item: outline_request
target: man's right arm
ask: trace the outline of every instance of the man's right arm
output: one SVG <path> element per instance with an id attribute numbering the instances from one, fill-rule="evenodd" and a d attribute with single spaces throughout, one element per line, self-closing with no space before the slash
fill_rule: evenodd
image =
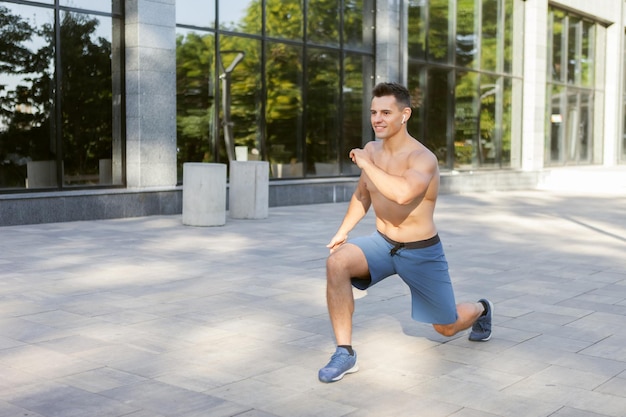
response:
<path id="1" fill-rule="evenodd" d="M 348 234 L 358 223 L 365 215 L 369 209 L 371 204 L 371 197 L 365 185 L 362 174 L 356 189 L 351 198 L 347 211 L 341 224 L 337 232 L 330 242 L 327 246 L 330 250 L 332 252 L 347 241 Z"/>

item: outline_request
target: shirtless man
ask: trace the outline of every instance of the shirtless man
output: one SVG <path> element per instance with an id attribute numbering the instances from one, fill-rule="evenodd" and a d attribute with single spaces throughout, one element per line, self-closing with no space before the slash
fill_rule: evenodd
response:
<path id="1" fill-rule="evenodd" d="M 472 326 L 469 339 L 473 341 L 487 341 L 491 338 L 492 303 L 484 298 L 474 303 L 456 304 L 446 260 L 433 218 L 439 185 L 438 162 L 435 155 L 408 133 L 406 124 L 412 113 L 410 94 L 406 88 L 396 83 L 380 83 L 374 89 L 371 104 L 371 123 L 378 140 L 367 143 L 363 149 L 355 148 L 350 153 L 350 158 L 363 171 L 340 227 L 327 246 L 331 250 L 327 262 L 327 303 L 337 345 L 329 363 L 319 371 L 319 379 L 323 382 L 339 381 L 346 374 L 358 371 L 356 352 L 352 348 L 352 317 L 354 310 L 352 287 L 365 289 L 396 273 L 410 287 L 412 299 L 412 316 L 414 320 L 431 323 L 436 331 L 448 338 Z M 377 231 L 371 235 L 348 240 L 348 234 L 366 214 L 371 205 L 374 209 Z"/>

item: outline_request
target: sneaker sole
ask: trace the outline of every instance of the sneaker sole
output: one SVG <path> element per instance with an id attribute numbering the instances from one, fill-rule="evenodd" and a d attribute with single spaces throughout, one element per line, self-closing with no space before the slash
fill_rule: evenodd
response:
<path id="1" fill-rule="evenodd" d="M 358 371 L 359 369 L 358 364 L 355 364 L 354 366 L 343 373 L 334 378 L 329 381 L 320 381 L 323 382 L 335 382 L 340 380 L 347 374 L 354 373 Z"/>

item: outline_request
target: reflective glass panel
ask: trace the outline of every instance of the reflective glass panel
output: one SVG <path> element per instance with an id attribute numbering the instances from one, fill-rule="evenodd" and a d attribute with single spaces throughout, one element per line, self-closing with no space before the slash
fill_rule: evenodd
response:
<path id="1" fill-rule="evenodd" d="M 65 6 L 75 8 L 88 10 L 93 11 L 105 12 L 110 13 L 121 13 L 121 6 L 122 0 L 60 0 L 59 2 L 60 6 Z"/>
<path id="2" fill-rule="evenodd" d="M 245 37 L 229 36 L 221 36 L 220 41 L 220 51 L 217 56 L 218 68 L 220 75 L 220 125 L 222 129 L 220 137 L 224 139 L 225 153 L 219 157 L 221 161 L 225 157 L 235 160 L 234 146 L 246 146 L 249 153 L 260 149 L 260 131 L 259 127 L 263 118 L 261 98 L 262 98 L 261 41 Z"/>
<path id="3" fill-rule="evenodd" d="M 374 33 L 373 26 L 374 26 L 373 0 L 344 0 L 344 42 L 348 47 L 362 49 L 368 51 L 372 51 L 372 41 Z"/>
<path id="4" fill-rule="evenodd" d="M 266 8 L 266 28 L 268 37 L 297 40 L 302 40 L 303 34 L 303 9 L 302 0 L 268 0 Z"/>
<path id="5" fill-rule="evenodd" d="M 412 105 L 412 113 L 407 124 L 407 128 L 410 134 L 420 141 L 423 141 L 425 137 L 424 132 L 424 113 L 426 106 L 424 104 L 424 97 L 425 93 L 424 89 L 426 84 L 424 80 L 426 72 L 424 64 L 413 61 L 408 62 L 407 87 L 411 95 Z"/>
<path id="6" fill-rule="evenodd" d="M 432 0 L 428 2 L 429 6 L 429 22 L 427 38 L 428 46 L 427 56 L 429 60 L 437 62 L 449 62 L 449 37 L 450 29 L 449 25 L 454 21 L 449 14 L 449 0 Z"/>
<path id="7" fill-rule="evenodd" d="M 480 127 L 479 138 L 476 152 L 479 166 L 495 166 L 500 149 L 500 116 L 502 89 L 500 81 L 497 77 L 490 76 L 483 74 L 480 77 L 479 123 Z"/>
<path id="8" fill-rule="evenodd" d="M 579 64 L 580 60 L 580 56 L 578 47 L 579 43 L 579 36 L 581 32 L 581 22 L 579 18 L 570 16 L 568 20 L 567 55 L 567 79 L 568 83 L 573 84 L 579 83 L 579 72 L 580 68 Z"/>
<path id="9" fill-rule="evenodd" d="M 8 3 L 1 3 L 0 8 L 0 183 L 0 188 L 34 188 L 57 187 L 58 149 L 56 139 L 56 127 L 53 101 L 55 88 L 54 79 L 54 14 L 50 9 L 46 9 Z"/>
<path id="10" fill-rule="evenodd" d="M 309 48 L 307 58 L 307 71 L 306 95 L 307 99 L 306 116 L 306 160 L 305 169 L 307 174 L 321 176 L 335 175 L 339 172 L 338 139 L 340 135 L 340 95 L 341 87 L 339 82 L 340 68 L 339 52 L 313 48 Z"/>
<path id="11" fill-rule="evenodd" d="M 552 42 L 551 47 L 552 55 L 551 59 L 552 65 L 551 72 L 551 76 L 554 81 L 564 82 L 565 78 L 566 60 L 566 54 L 564 54 L 564 36 L 565 14 L 561 11 L 557 10 L 553 10 L 551 14 L 552 16 Z"/>
<path id="12" fill-rule="evenodd" d="M 293 46 L 282 43 L 268 42 L 266 48 L 270 58 L 266 63 L 267 85 L 267 96 L 265 114 L 267 159 L 270 163 L 272 177 L 276 178 L 303 177 L 303 156 L 302 139 L 303 135 L 302 116 L 303 103 L 302 98 L 302 67 L 303 59 L 301 46 Z"/>
<path id="13" fill-rule="evenodd" d="M 416 59 L 425 59 L 426 45 L 426 25 L 428 17 L 427 12 L 428 14 L 427 2 L 423 0 L 416 0 L 408 2 L 408 52 L 410 57 Z"/>
<path id="14" fill-rule="evenodd" d="M 563 147 L 565 130 L 563 129 L 565 118 L 565 90 L 563 86 L 553 85 L 551 90 L 549 106 L 548 105 L 549 117 L 548 121 L 549 125 L 549 133 L 548 140 L 546 142 L 546 164 L 556 163 L 562 161 L 562 151 Z"/>
<path id="15" fill-rule="evenodd" d="M 340 35 L 339 27 L 340 11 L 340 0 L 319 0 L 313 1 L 309 0 L 307 12 L 307 38 L 309 42 L 321 45 L 339 45 Z"/>
<path id="16" fill-rule="evenodd" d="M 473 168 L 477 150 L 478 131 L 479 127 L 478 108 L 478 102 L 479 98 L 477 94 L 478 88 L 477 84 L 478 78 L 477 73 L 467 72 L 459 72 L 457 75 L 455 93 L 455 125 L 454 146 L 454 167 L 460 169 L 468 169 Z"/>
<path id="17" fill-rule="evenodd" d="M 514 0 L 502 0 L 503 6 L 505 10 L 504 31 L 504 42 L 502 54 L 503 66 L 503 71 L 509 74 L 513 72 L 513 40 L 517 37 L 523 36 L 523 31 L 516 32 L 516 22 L 522 22 L 514 13 L 515 10 L 514 5 Z"/>
<path id="18" fill-rule="evenodd" d="M 578 131 L 578 140 L 577 163 L 590 163 L 592 154 L 592 144 L 591 140 L 593 136 L 593 132 L 592 128 L 593 124 L 593 94 L 588 92 L 581 92 L 579 100 L 579 112 L 580 114 L 577 127 Z"/>
<path id="19" fill-rule="evenodd" d="M 176 23 L 179 24 L 210 28 L 214 28 L 216 20 L 215 14 L 216 4 L 216 0 L 204 0 L 200 1 L 196 0 L 176 0 Z"/>
<path id="20" fill-rule="evenodd" d="M 482 25 L 481 48 L 481 70 L 496 71 L 498 68 L 498 60 L 502 58 L 502 50 L 500 50 L 499 43 L 503 40 L 499 29 L 500 25 L 499 5 L 503 0 L 482 0 Z"/>
<path id="21" fill-rule="evenodd" d="M 594 47 L 596 39 L 595 38 L 595 27 L 591 22 L 583 21 L 582 24 L 582 31 L 580 65 L 580 70 L 581 74 L 580 81 L 581 85 L 590 87 L 593 86 L 594 76 L 593 67 L 594 69 L 594 58 L 595 54 Z"/>
<path id="22" fill-rule="evenodd" d="M 349 157 L 350 150 L 357 147 L 362 147 L 364 143 L 373 139 L 373 132 L 370 124 L 369 113 L 371 98 L 371 75 L 373 71 L 373 62 L 372 58 L 349 53 L 344 60 L 344 85 L 342 89 L 343 101 L 343 124 L 343 142 L 340 150 L 341 174 L 348 175 L 360 175 L 360 169 L 353 163 Z"/>
<path id="23" fill-rule="evenodd" d="M 219 84 L 219 80 L 215 79 L 215 69 L 216 61 L 215 54 L 214 35 L 210 33 L 179 30 L 177 32 L 176 64 L 177 92 L 177 140 L 178 180 L 182 183 L 182 168 L 184 162 L 213 162 L 218 144 L 217 139 L 218 127 L 216 111 L 216 88 Z"/>
<path id="24" fill-rule="evenodd" d="M 262 29 L 262 2 L 254 0 L 219 0 L 218 16 L 220 28 L 226 30 L 245 33 L 256 34 L 260 34 Z"/>
<path id="25" fill-rule="evenodd" d="M 119 91 L 112 91 L 113 82 L 112 31 L 112 22 L 110 18 L 71 12 L 62 12 L 60 25 L 61 77 L 61 117 L 62 129 L 64 186 L 79 185 L 111 184 L 113 180 L 112 168 L 113 136 L 119 137 L 119 126 L 113 126 L 113 96 L 119 95 Z M 115 106 L 115 111 L 119 111 L 119 106 Z M 119 65 L 119 56 L 115 60 Z M 114 83 L 119 86 L 119 82 Z"/>
<path id="26" fill-rule="evenodd" d="M 502 113 L 501 132 L 501 150 L 499 162 L 501 167 L 511 167 L 513 147 L 513 137 L 518 133 L 513 131 L 515 127 L 513 123 L 513 109 L 517 107 L 516 103 L 514 103 L 513 86 L 513 82 L 521 82 L 518 80 L 514 80 L 507 77 L 501 79 L 502 87 L 502 102 L 501 109 Z M 515 115 L 517 118 L 519 115 Z"/>
<path id="27" fill-rule="evenodd" d="M 451 113 L 450 110 L 451 103 L 449 78 L 450 76 L 450 71 L 441 69 L 431 69 L 428 71 L 425 116 L 425 136 L 422 140 L 428 148 L 432 150 L 436 155 L 441 165 L 447 166 L 449 161 L 448 144 L 448 118 Z"/>
<path id="28" fill-rule="evenodd" d="M 478 50 L 478 41 L 479 37 L 477 32 L 476 9 L 475 0 L 457 0 L 457 17 L 456 40 L 456 65 L 472 68 L 478 65 L 476 61 Z"/>
<path id="29" fill-rule="evenodd" d="M 574 90 L 569 90 L 567 97 L 567 111 L 565 123 L 566 157 L 566 161 L 570 163 L 588 163 L 590 159 L 591 117 L 591 94 Z"/>

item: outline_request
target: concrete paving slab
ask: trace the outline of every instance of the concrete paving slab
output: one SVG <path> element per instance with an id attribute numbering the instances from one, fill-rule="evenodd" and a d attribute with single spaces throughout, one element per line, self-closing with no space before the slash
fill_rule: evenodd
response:
<path id="1" fill-rule="evenodd" d="M 623 417 L 626 409 L 626 223 L 626 193 L 582 193 L 546 190 L 542 191 L 441 195 L 436 218 L 459 302 L 487 297 L 495 303 L 494 336 L 488 343 L 469 343 L 466 331 L 452 338 L 441 337 L 428 325 L 410 320 L 410 293 L 400 280 L 392 277 L 366 292 L 357 291 L 354 338 L 361 370 L 332 385 L 317 382 L 317 370 L 326 363 L 335 346 L 325 304 L 325 246 L 345 214 L 346 203 L 271 208 L 267 219 L 249 220 L 228 219 L 224 227 L 183 227 L 180 215 L 98 221 L 0 227 L 0 416 L 224 417 L 364 416 L 545 417 Z M 368 215 L 350 235 L 369 234 L 374 230 L 373 216 Z"/>

